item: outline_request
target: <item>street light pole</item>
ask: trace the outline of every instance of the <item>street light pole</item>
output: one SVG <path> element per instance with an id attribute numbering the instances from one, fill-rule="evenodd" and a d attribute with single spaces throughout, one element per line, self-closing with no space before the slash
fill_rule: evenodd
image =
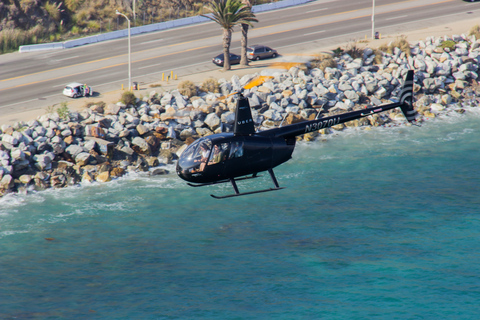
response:
<path id="1" fill-rule="evenodd" d="M 374 32 L 375 26 L 375 0 L 371 0 L 373 1 L 372 6 L 372 15 L 371 19 L 372 23 L 372 39 L 375 39 L 375 30 Z"/>
<path id="2" fill-rule="evenodd" d="M 128 84 L 128 92 L 129 90 L 130 92 L 132 83 L 131 82 L 131 44 L 130 40 L 131 36 L 130 27 L 130 21 L 126 15 L 116 10 L 116 13 L 117 15 L 121 15 L 127 19 L 128 23 L 128 79 L 129 77 Z"/>

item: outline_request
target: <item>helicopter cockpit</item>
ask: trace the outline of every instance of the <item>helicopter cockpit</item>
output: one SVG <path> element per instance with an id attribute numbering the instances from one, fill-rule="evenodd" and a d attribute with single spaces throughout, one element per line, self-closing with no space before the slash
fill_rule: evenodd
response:
<path id="1" fill-rule="evenodd" d="M 239 158 L 243 157 L 243 141 L 226 141 L 223 139 L 217 139 L 213 141 L 207 137 L 199 139 L 186 148 L 182 154 L 177 164 L 177 172 L 185 177 L 186 175 L 197 176 L 197 173 L 201 173 L 208 167 L 230 159 Z"/>

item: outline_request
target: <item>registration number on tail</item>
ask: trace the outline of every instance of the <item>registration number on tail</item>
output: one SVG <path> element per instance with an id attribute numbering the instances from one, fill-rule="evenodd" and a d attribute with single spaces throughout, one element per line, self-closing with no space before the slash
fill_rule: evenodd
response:
<path id="1" fill-rule="evenodd" d="M 326 120 L 320 120 L 317 122 L 311 123 L 313 124 L 306 125 L 305 133 L 306 133 L 319 130 L 325 128 L 330 127 L 332 126 L 340 123 L 340 117 L 336 117 L 338 118 L 324 119 Z"/>

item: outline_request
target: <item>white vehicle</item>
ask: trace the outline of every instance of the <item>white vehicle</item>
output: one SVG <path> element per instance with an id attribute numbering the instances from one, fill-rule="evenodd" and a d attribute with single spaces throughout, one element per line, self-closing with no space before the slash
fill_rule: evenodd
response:
<path id="1" fill-rule="evenodd" d="M 66 85 L 63 91 L 63 95 L 73 98 L 84 96 L 92 96 L 93 92 L 92 88 L 80 83 L 76 82 L 74 82 Z"/>

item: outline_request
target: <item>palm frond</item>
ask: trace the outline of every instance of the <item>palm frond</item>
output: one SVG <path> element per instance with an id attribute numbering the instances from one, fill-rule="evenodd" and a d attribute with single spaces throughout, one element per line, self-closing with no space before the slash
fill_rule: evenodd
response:
<path id="1" fill-rule="evenodd" d="M 242 24 L 246 24 L 253 27 L 253 22 L 258 22 L 255 16 L 248 6 L 242 3 L 241 0 L 213 0 L 206 8 L 210 13 L 212 15 L 201 15 L 214 21 L 219 24 L 222 28 L 227 29 L 232 29 L 235 25 Z"/>

